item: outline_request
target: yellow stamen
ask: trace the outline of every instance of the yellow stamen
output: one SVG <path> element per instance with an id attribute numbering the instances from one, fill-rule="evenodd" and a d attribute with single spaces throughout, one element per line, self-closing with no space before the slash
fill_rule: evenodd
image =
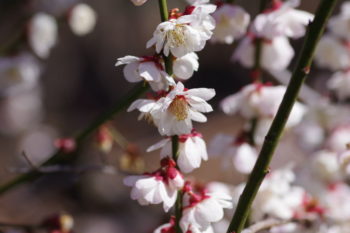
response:
<path id="1" fill-rule="evenodd" d="M 172 102 L 169 107 L 168 110 L 175 116 L 178 121 L 185 120 L 188 116 L 188 109 L 189 107 L 187 102 L 185 98 L 181 96 L 177 96 Z"/>

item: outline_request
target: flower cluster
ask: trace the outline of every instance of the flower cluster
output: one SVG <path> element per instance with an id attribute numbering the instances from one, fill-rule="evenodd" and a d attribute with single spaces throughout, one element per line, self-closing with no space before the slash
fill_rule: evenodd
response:
<path id="1" fill-rule="evenodd" d="M 299 1 L 291 0 L 283 2 L 279 0 L 272 1 L 271 6 L 256 17 L 250 26 L 248 32 L 239 45 L 233 56 L 233 60 L 238 61 L 245 67 L 254 67 L 254 57 L 255 51 L 254 46 L 257 40 L 260 40 L 262 44 L 261 64 L 262 68 L 268 71 L 285 70 L 289 64 L 294 55 L 294 51 L 289 42 L 288 38 L 297 39 L 305 34 L 305 26 L 313 19 L 313 15 L 307 12 L 295 9 L 293 9 L 299 5 Z"/>
<path id="2" fill-rule="evenodd" d="M 325 68 L 329 69 L 335 72 L 328 81 L 327 86 L 337 100 L 342 101 L 347 100 L 350 96 L 349 88 L 350 86 L 350 75 L 349 71 L 350 65 L 350 54 L 349 45 L 350 43 L 349 30 L 347 26 L 350 20 L 350 2 L 346 2 L 342 5 L 340 14 L 331 18 L 328 25 L 329 31 L 321 40 L 316 51 L 316 61 L 319 66 Z"/>
<path id="3" fill-rule="evenodd" d="M 139 176 L 130 176 L 125 178 L 124 183 L 132 188 L 131 198 L 138 201 L 141 205 L 156 204 L 163 203 L 164 212 L 168 212 L 170 208 L 175 207 L 177 215 L 171 217 L 170 222 L 157 228 L 154 232 L 173 232 L 180 227 L 183 232 L 208 232 L 213 232 L 211 224 L 220 221 L 224 216 L 223 208 L 232 208 L 231 196 L 215 192 L 210 192 L 203 188 L 199 189 L 185 180 L 183 173 L 188 173 L 200 167 L 202 160 L 207 160 L 208 156 L 205 142 L 202 135 L 194 129 L 193 122 L 206 122 L 208 118 L 203 114 L 213 111 L 212 105 L 206 103 L 216 95 L 214 89 L 204 88 L 187 89 L 182 82 L 189 79 L 199 67 L 197 52 L 203 49 L 207 41 L 212 38 L 215 22 L 215 18 L 211 15 L 217 7 L 206 0 L 190 1 L 190 4 L 182 13 L 178 8 L 170 10 L 168 19 L 157 26 L 152 37 L 147 43 L 146 48 L 154 48 L 154 54 L 145 56 L 126 56 L 118 59 L 116 66 L 125 65 L 123 70 L 126 80 L 130 82 L 146 82 L 154 92 L 148 94 L 145 98 L 135 100 L 129 107 L 127 111 L 139 110 L 140 114 L 139 119 L 146 119 L 156 127 L 160 135 L 166 137 L 159 142 L 151 146 L 146 150 L 149 152 L 160 149 L 161 166 L 157 171 Z M 136 5 L 142 5 L 146 1 L 132 1 Z"/>

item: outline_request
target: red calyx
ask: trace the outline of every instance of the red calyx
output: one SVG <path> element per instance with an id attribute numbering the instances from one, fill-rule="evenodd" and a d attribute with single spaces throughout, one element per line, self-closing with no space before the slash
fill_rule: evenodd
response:
<path id="1" fill-rule="evenodd" d="M 196 7 L 194 6 L 189 5 L 189 6 L 186 7 L 184 12 L 183 15 L 188 15 L 192 14 L 192 13 Z"/>
<path id="2" fill-rule="evenodd" d="M 194 129 L 193 128 L 190 134 L 184 134 L 179 136 L 179 141 L 182 143 L 186 142 L 187 139 L 191 137 L 201 137 L 201 138 L 203 137 L 201 133 L 198 132 Z"/>

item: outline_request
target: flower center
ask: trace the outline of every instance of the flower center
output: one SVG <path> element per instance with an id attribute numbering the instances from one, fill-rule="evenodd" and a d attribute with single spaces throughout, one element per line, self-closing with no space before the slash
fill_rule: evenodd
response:
<path id="1" fill-rule="evenodd" d="M 185 37 L 184 32 L 185 34 L 185 29 L 184 25 L 180 24 L 176 24 L 174 29 L 167 32 L 167 38 L 172 47 L 178 47 L 184 44 L 185 44 Z"/>
<path id="2" fill-rule="evenodd" d="M 175 98 L 170 105 L 168 109 L 176 118 L 179 121 L 184 120 L 187 118 L 188 114 L 188 109 L 189 107 L 187 102 L 184 96 L 176 96 Z"/>

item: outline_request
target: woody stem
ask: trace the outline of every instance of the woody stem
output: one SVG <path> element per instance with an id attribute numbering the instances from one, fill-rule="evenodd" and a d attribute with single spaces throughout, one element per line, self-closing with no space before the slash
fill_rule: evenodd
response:
<path id="1" fill-rule="evenodd" d="M 337 0 L 322 0 L 318 8 L 313 22 L 309 24 L 307 34 L 295 69 L 289 83 L 285 94 L 270 128 L 266 136 L 257 161 L 242 193 L 239 199 L 235 212 L 228 229 L 226 233 L 241 233 L 254 200 L 261 184 L 266 175 L 269 171 L 269 165 L 280 139 L 282 133 L 294 104 L 298 96 L 301 87 L 308 75 L 316 46 L 320 38 L 324 31 L 325 25 L 333 10 Z"/>

